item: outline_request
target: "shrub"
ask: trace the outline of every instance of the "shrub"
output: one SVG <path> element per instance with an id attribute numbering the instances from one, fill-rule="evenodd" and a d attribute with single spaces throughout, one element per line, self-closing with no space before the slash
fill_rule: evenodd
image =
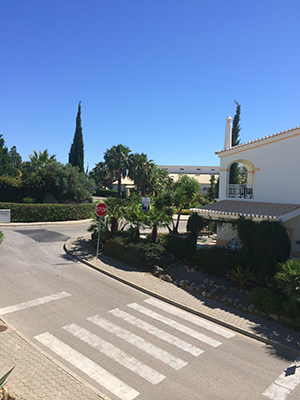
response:
<path id="1" fill-rule="evenodd" d="M 170 264 L 171 258 L 168 252 L 161 246 L 157 244 L 145 242 L 146 243 L 137 243 L 139 244 L 130 243 L 123 237 L 118 236 L 118 237 L 113 238 L 106 242 L 102 249 L 103 254 L 107 255 L 118 260 L 143 271 L 152 271 L 154 265 L 158 265 L 162 267 L 165 267 Z"/>
<path id="2" fill-rule="evenodd" d="M 186 230 L 194 234 L 196 234 L 202 230 L 204 230 L 203 229 L 205 225 L 205 220 L 197 213 L 192 212 L 188 220 Z"/>
<path id="3" fill-rule="evenodd" d="M 104 189 L 97 189 L 94 194 L 95 196 L 104 197 L 118 197 L 118 192 L 114 190 Z"/>
<path id="4" fill-rule="evenodd" d="M 240 265 L 238 265 L 230 271 L 230 276 L 229 274 L 230 279 L 237 283 L 240 290 L 244 289 L 247 286 L 253 284 L 254 279 L 255 281 L 255 276 L 251 270 L 250 271 L 250 266 L 244 267 Z"/>
<path id="5" fill-rule="evenodd" d="M 230 250 L 232 249 L 224 249 L 219 247 L 215 247 L 209 248 L 210 247 L 205 247 L 197 250 L 197 251 L 193 257 L 192 260 L 193 265 L 198 269 L 203 272 L 210 273 L 219 273 L 223 275 L 226 275 L 234 268 L 239 264 L 244 265 L 241 252 L 235 251 Z"/>
<path id="6" fill-rule="evenodd" d="M 300 259 L 292 259 L 287 262 L 280 265 L 280 269 L 275 275 L 274 279 L 277 285 L 281 292 L 285 294 L 290 307 L 296 310 L 300 307 Z"/>
<path id="7" fill-rule="evenodd" d="M 183 236 L 181 235 L 175 235 L 170 234 L 166 235 L 162 235 L 160 238 L 159 243 L 166 247 L 164 248 L 174 255 L 177 259 L 182 260 L 189 260 L 192 258 L 196 251 L 197 236 L 192 234 Z"/>
<path id="8" fill-rule="evenodd" d="M 262 279 L 273 277 L 277 271 L 277 264 L 286 262 L 290 254 L 291 246 L 288 234 L 285 227 L 281 222 L 268 220 L 257 223 L 247 219 L 241 218 L 235 223 L 238 231 L 238 236 L 241 240 L 242 244 L 242 251 L 244 258 L 248 260 L 248 264 L 251 265 L 252 271 Z"/>
<path id="9" fill-rule="evenodd" d="M 36 199 L 28 197 L 24 198 L 23 199 L 23 203 L 28 204 L 34 204 L 36 203 Z"/>
<path id="10" fill-rule="evenodd" d="M 64 205 L 60 204 L 28 204 L 6 203 L 0 203 L 0 209 L 11 209 L 11 222 L 30 222 L 61 221 L 74 220 L 87 219 L 91 217 L 95 211 L 95 204 L 88 203 L 86 204 L 68 204 Z"/>
<path id="11" fill-rule="evenodd" d="M 3 232 L 0 231 L 0 245 L 1 245 L 4 239 L 4 235 Z"/>
<path id="12" fill-rule="evenodd" d="M 275 291 L 271 289 L 257 287 L 252 290 L 251 295 L 251 302 L 256 308 L 259 312 L 264 312 L 268 314 L 280 314 L 283 309 L 283 298 Z"/>

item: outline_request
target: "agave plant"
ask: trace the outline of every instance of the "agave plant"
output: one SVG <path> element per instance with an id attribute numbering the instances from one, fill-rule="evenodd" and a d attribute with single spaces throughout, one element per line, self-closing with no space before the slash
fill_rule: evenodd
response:
<path id="1" fill-rule="evenodd" d="M 7 379 L 11 372 L 13 371 L 14 367 L 12 368 L 4 375 L 0 378 L 0 390 L 5 386 Z"/>
<path id="2" fill-rule="evenodd" d="M 246 286 L 251 285 L 253 285 L 253 281 L 255 280 L 255 276 L 251 270 L 250 271 L 250 266 L 246 267 L 240 266 L 242 265 L 238 265 L 230 271 L 230 279 L 237 283 L 238 285 L 239 290 L 243 290 Z"/>

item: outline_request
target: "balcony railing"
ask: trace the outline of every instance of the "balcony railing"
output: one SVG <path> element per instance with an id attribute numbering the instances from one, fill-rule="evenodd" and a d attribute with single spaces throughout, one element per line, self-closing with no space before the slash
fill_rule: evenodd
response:
<path id="1" fill-rule="evenodd" d="M 227 197 L 230 198 L 236 198 L 253 199 L 254 197 L 254 190 L 252 185 L 238 184 L 229 184 L 227 190 Z"/>

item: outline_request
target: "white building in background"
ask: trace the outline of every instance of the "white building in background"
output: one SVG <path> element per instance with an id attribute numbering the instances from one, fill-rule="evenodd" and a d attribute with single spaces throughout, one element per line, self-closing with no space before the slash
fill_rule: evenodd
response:
<path id="1" fill-rule="evenodd" d="M 214 152 L 220 157 L 220 169 L 219 198 L 216 203 L 207 205 L 195 210 L 205 217 L 210 217 L 214 219 L 222 218 L 231 219 L 243 216 L 259 221 L 263 219 L 281 220 L 286 227 L 291 241 L 291 255 L 300 256 L 300 159 L 299 155 L 300 145 L 300 126 L 232 147 L 231 141 L 232 133 L 231 123 L 232 119 L 229 115 L 226 121 L 224 149 Z M 229 176 L 230 168 L 233 163 L 243 164 L 247 169 L 247 185 L 235 185 L 229 184 Z M 234 236 L 238 236 L 230 229 L 223 228 L 218 230 L 217 245 L 223 245 Z"/>
<path id="2" fill-rule="evenodd" d="M 176 182 L 181 175 L 187 175 L 190 177 L 194 178 L 199 182 L 201 186 L 200 193 L 205 196 L 210 185 L 211 176 L 214 175 L 217 181 L 219 176 L 219 172 L 220 166 L 178 166 L 162 165 L 158 165 L 159 168 L 167 170 L 172 178 L 173 178 Z"/>
<path id="3" fill-rule="evenodd" d="M 219 176 L 219 166 L 178 166 L 162 165 L 158 165 L 158 168 L 164 169 L 168 171 L 171 176 L 176 182 L 181 175 L 187 175 L 194 178 L 199 182 L 201 186 L 200 193 L 205 196 L 210 185 L 210 179 L 213 174 L 217 180 Z M 121 179 L 121 191 L 126 193 L 131 189 L 135 187 L 134 182 L 127 177 Z M 113 189 L 117 191 L 117 180 L 113 184 Z"/>

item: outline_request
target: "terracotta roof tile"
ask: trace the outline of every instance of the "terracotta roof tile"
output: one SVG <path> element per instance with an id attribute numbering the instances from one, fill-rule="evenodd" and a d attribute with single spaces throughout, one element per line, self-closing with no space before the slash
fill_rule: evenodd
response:
<path id="1" fill-rule="evenodd" d="M 200 213 L 207 213 L 207 210 L 217 214 L 232 215 L 239 215 L 257 217 L 272 218 L 276 219 L 279 217 L 297 210 L 298 210 L 300 214 L 300 204 L 269 203 L 267 202 L 258 202 L 239 200 L 241 201 L 229 200 L 224 200 L 206 205 L 197 209 L 192 209 Z"/>

